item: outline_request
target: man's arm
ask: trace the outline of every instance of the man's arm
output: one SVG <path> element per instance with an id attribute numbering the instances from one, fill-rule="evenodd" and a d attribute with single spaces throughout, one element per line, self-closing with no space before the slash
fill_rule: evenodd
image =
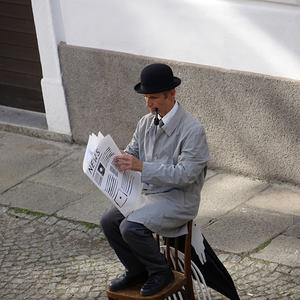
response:
<path id="1" fill-rule="evenodd" d="M 139 158 L 139 146 L 138 139 L 140 128 L 139 130 L 140 123 L 140 121 L 137 125 L 136 129 L 130 142 L 124 150 L 123 152 L 121 149 L 122 155 L 114 156 L 114 163 L 118 170 L 122 172 L 126 170 L 142 171 L 142 167 L 143 163 Z"/>
<path id="2" fill-rule="evenodd" d="M 140 125 L 141 119 L 138 123 L 134 133 L 130 142 L 124 150 L 125 153 L 135 156 L 137 158 L 139 158 L 139 142 L 138 144 L 139 139 Z"/>

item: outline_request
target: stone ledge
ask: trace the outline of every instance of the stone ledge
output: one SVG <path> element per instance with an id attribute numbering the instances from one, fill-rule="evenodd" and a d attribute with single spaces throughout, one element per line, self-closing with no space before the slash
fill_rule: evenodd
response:
<path id="1" fill-rule="evenodd" d="M 54 141 L 61 142 L 73 143 L 73 141 L 72 136 L 53 132 L 50 132 L 46 130 L 41 129 L 22 126 L 4 123 L 0 121 L 0 131 L 4 131 L 16 133 L 38 138 L 40 138 Z"/>
<path id="2" fill-rule="evenodd" d="M 5 131 L 26 135 L 34 137 L 42 138 L 55 141 L 72 143 L 73 139 L 70 135 L 53 132 L 48 131 L 48 128 L 45 114 L 37 112 L 29 111 L 21 109 L 13 108 L 0 105 L 0 130 Z"/>
<path id="3" fill-rule="evenodd" d="M 71 135 L 48 131 L 48 127 L 46 117 L 47 116 L 43 113 L 21 109 L 0 105 L 0 130 L 5 131 L 22 134 L 30 136 L 59 142 L 63 142 L 72 143 L 73 140 Z"/>

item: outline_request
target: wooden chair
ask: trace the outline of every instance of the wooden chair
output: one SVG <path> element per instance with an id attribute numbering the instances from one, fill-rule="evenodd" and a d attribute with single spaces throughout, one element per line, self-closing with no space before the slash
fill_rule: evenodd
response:
<path id="1" fill-rule="evenodd" d="M 172 267 L 175 279 L 175 280 L 166 287 L 161 291 L 151 296 L 140 296 L 140 290 L 143 284 L 139 284 L 127 289 L 122 290 L 115 292 L 113 292 L 108 289 L 106 290 L 107 296 L 109 300 L 145 300 L 149 299 L 154 300 L 161 300 L 165 299 L 174 294 L 180 292 L 184 295 L 184 299 L 189 300 L 195 300 L 193 288 L 192 276 L 191 267 L 191 247 L 192 225 L 192 220 L 188 222 L 188 233 L 186 236 L 184 256 L 184 267 L 178 257 L 178 242 L 175 237 L 174 248 L 170 246 L 170 239 L 165 237 L 165 245 L 161 248 L 163 249 L 169 264 Z M 161 241 L 160 237 L 157 235 L 156 237 L 159 247 L 161 247 Z M 183 267 L 184 272 L 180 272 Z"/>

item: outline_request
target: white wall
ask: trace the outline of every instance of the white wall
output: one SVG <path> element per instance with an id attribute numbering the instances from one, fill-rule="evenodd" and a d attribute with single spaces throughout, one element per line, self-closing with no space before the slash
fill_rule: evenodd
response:
<path id="1" fill-rule="evenodd" d="M 200 64 L 244 71 L 248 71 L 300 80 L 300 40 L 299 36 L 300 22 L 300 0 L 140 0 L 32 0 L 33 10 L 43 73 L 43 78 L 41 83 L 49 131 L 71 134 L 68 112 L 62 83 L 57 46 L 60 41 L 64 41 L 68 44 L 73 45 L 97 48 Z"/>
<path id="2" fill-rule="evenodd" d="M 61 0 L 61 8 L 66 44 L 113 50 L 135 54 L 214 66 L 296 79 L 300 80 L 300 40 L 299 36 L 300 22 L 300 0 L 255 1 L 251 0 L 151 0 Z M 284 4 L 275 2 L 284 2 L 293 4 Z"/>

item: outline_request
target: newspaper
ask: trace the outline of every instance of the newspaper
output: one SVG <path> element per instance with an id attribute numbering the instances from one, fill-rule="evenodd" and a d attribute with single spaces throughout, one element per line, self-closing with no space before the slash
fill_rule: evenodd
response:
<path id="1" fill-rule="evenodd" d="M 141 191 L 142 189 L 141 176 L 140 172 L 138 172 L 127 170 L 123 172 L 119 172 L 117 168 L 114 166 L 113 161 L 114 156 L 122 154 L 110 135 L 104 136 L 99 132 L 97 136 L 94 133 L 90 135 L 87 146 L 83 162 L 83 171 L 104 194 L 106 195 L 125 217 L 127 216 L 138 207 L 140 201 Z"/>

